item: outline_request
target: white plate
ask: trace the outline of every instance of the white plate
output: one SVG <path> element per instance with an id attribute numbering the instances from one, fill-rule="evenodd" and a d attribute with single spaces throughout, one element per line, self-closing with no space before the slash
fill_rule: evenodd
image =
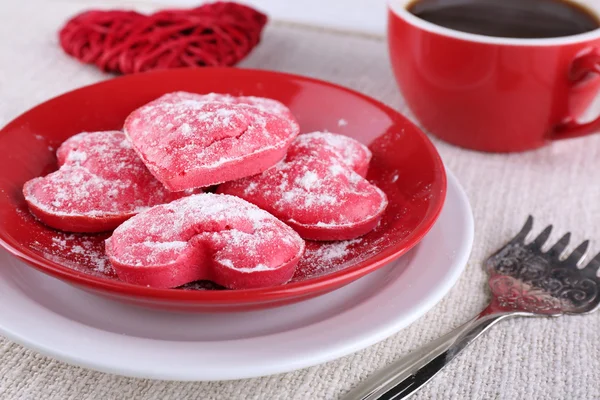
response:
<path id="1" fill-rule="evenodd" d="M 101 371 L 135 377 L 175 380 L 221 380 L 246 378 L 285 372 L 329 361 L 362 349 L 386 338 L 412 323 L 430 309 L 450 290 L 462 271 L 470 253 L 473 237 L 473 220 L 467 197 L 453 175 L 449 173 L 447 199 L 438 221 L 421 243 L 401 259 L 341 289 L 311 300 L 274 309 L 232 314 L 190 314 L 147 310 L 94 296 L 36 271 L 4 252 L 0 254 L 0 332 L 11 340 L 63 361 Z"/>

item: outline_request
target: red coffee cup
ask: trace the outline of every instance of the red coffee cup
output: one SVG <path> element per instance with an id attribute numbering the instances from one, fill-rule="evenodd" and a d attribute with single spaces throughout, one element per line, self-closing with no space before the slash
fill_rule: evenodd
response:
<path id="1" fill-rule="evenodd" d="M 600 117 L 585 123 L 578 122 L 600 89 L 600 29 L 577 35 L 558 38 L 520 39 L 495 37 L 466 33 L 442 27 L 418 18 L 406 10 L 411 0 L 389 0 L 388 41 L 391 60 L 395 76 L 408 105 L 424 128 L 445 141 L 470 149 L 493 152 L 513 152 L 537 148 L 553 140 L 583 136 L 600 130 Z"/>

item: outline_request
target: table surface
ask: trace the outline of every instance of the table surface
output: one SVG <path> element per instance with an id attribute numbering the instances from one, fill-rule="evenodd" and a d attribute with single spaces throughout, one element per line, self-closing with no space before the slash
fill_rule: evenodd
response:
<path id="1" fill-rule="evenodd" d="M 279 20 L 305 24 L 325 26 L 331 29 L 348 31 L 349 30 L 378 35 L 385 34 L 388 0 L 308 0 L 296 1 L 274 0 L 243 0 L 242 2 L 268 12 L 271 17 Z M 127 0 L 133 4 L 155 3 L 170 7 L 192 7 L 212 0 Z M 313 12 L 318 9 L 318 13 Z"/>
<path id="2" fill-rule="evenodd" d="M 475 220 L 475 242 L 471 258 L 460 280 L 442 302 L 414 324 L 388 339 L 360 352 L 326 364 L 290 373 L 256 379 L 226 382 L 188 383 L 133 379 L 88 370 L 49 359 L 0 337 L 0 399 L 7 399 L 303 399 L 337 399 L 369 374 L 466 321 L 483 308 L 487 301 L 486 276 L 481 267 L 482 261 L 520 227 L 529 213 L 536 215 L 538 229 L 550 222 L 556 226 L 551 241 L 569 229 L 574 230 L 574 241 L 592 238 L 592 250 L 600 251 L 600 135 L 592 137 L 556 143 L 540 150 L 519 154 L 502 155 L 482 154 L 457 148 L 433 139 L 445 162 L 457 176 L 470 198 Z M 600 369 L 600 314 L 554 319 L 516 319 L 500 324 L 479 340 L 413 398 L 418 399 L 600 399 L 599 373 Z M 58 46 L 56 31 L 69 16 L 85 8 L 116 6 L 112 3 L 84 0 L 0 1 L 0 15 L 4 16 L 0 29 L 0 126 L 42 101 L 74 88 L 111 77 L 65 56 Z M 262 43 L 241 66 L 290 72 L 316 77 L 350 87 L 385 102 L 412 118 L 392 78 L 384 39 L 290 25 L 274 22 L 267 27 Z"/>

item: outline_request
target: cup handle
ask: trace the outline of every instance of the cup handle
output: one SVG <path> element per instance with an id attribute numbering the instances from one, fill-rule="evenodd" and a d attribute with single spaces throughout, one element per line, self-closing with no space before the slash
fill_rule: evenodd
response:
<path id="1" fill-rule="evenodd" d="M 583 123 L 578 122 L 573 116 L 568 116 L 555 127 L 549 138 L 553 140 L 568 139 L 588 135 L 600 131 L 600 116 L 589 122 Z M 596 49 L 579 56 L 573 61 L 569 75 L 570 85 L 574 86 L 583 81 L 591 73 L 600 74 L 600 55 Z"/>

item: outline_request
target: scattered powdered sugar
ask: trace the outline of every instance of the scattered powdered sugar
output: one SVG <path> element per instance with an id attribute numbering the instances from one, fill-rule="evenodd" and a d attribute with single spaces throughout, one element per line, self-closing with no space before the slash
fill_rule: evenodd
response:
<path id="1" fill-rule="evenodd" d="M 338 120 L 338 127 L 343 127 L 348 125 L 348 122 L 344 119 L 343 118 Z"/>
<path id="2" fill-rule="evenodd" d="M 306 258 L 310 258 L 317 259 L 321 262 L 328 263 L 335 262 L 348 255 L 349 251 L 348 248 L 353 245 L 361 242 L 363 240 L 359 238 L 357 239 L 343 241 L 327 243 L 326 245 L 321 246 L 314 250 L 308 251 L 306 253 Z"/>
<path id="3" fill-rule="evenodd" d="M 292 282 L 298 282 L 322 276 L 355 266 L 382 252 L 390 247 L 398 246 L 410 233 L 410 231 L 388 223 L 379 224 L 374 230 L 365 235 L 355 239 L 343 241 L 321 242 L 307 241 L 304 254 L 298 265 Z M 389 216 L 383 219 L 393 218 Z"/>
<path id="4" fill-rule="evenodd" d="M 183 123 L 179 128 L 179 132 L 182 136 L 186 137 L 190 137 L 193 135 L 193 131 L 191 127 L 188 123 Z M 172 127 L 172 124 L 168 124 L 171 125 Z"/>
<path id="5" fill-rule="evenodd" d="M 74 163 L 78 163 L 79 164 L 85 162 L 87 159 L 87 153 L 83 151 L 73 150 L 68 153 L 67 157 L 67 161 Z"/>
<path id="6" fill-rule="evenodd" d="M 329 166 L 329 172 L 334 176 L 342 174 L 345 172 L 345 168 L 341 165 L 337 163 Z"/>
<path id="7" fill-rule="evenodd" d="M 433 196 L 432 187 L 433 187 L 431 183 L 429 183 L 419 182 L 419 183 L 415 189 L 414 193 L 411 196 L 411 200 L 414 201 L 422 201 L 427 199 L 431 199 Z"/>
<path id="8" fill-rule="evenodd" d="M 66 248 L 67 244 L 67 240 L 63 238 L 57 237 L 53 237 L 52 239 L 53 247 L 55 247 L 59 248 L 63 250 Z"/>
<path id="9" fill-rule="evenodd" d="M 49 260 L 81 272 L 109 278 L 114 278 L 115 274 L 109 261 L 104 251 L 104 241 L 106 234 L 93 235 L 77 234 L 72 234 L 60 232 L 52 232 L 52 236 L 42 241 L 41 238 L 30 244 L 30 248 Z"/>
<path id="10" fill-rule="evenodd" d="M 318 184 L 319 178 L 319 176 L 314 172 L 309 170 L 304 173 L 304 175 L 296 180 L 295 183 L 300 186 L 307 190 L 311 190 L 314 186 Z"/>
<path id="11" fill-rule="evenodd" d="M 257 189 L 258 185 L 258 183 L 254 182 L 250 182 L 244 190 L 245 194 L 247 195 L 252 193 Z"/>
<path id="12" fill-rule="evenodd" d="M 396 173 L 392 176 L 391 181 L 393 183 L 394 183 L 399 179 L 399 175 L 400 174 Z"/>
<path id="13" fill-rule="evenodd" d="M 347 267 L 356 263 L 370 251 L 356 251 L 358 246 L 363 242 L 362 237 L 352 240 L 332 242 L 307 242 L 307 246 L 303 256 L 298 265 L 296 273 L 291 281 L 300 281 L 324 275 Z M 371 252 L 376 250 L 371 246 Z"/>
<path id="14" fill-rule="evenodd" d="M 35 134 L 33 135 L 36 140 L 42 142 L 48 142 L 48 139 L 44 136 L 39 134 Z M 47 147 L 48 150 L 52 152 L 55 149 L 54 146 L 50 145 L 46 143 Z"/>
<path id="15" fill-rule="evenodd" d="M 300 209 L 311 210 L 317 207 L 321 207 L 335 204 L 339 202 L 339 196 L 341 193 L 332 187 L 327 185 L 326 177 L 320 176 L 316 173 L 301 165 L 293 165 L 289 168 L 280 168 L 282 182 L 276 187 L 279 197 L 272 203 L 274 207 L 280 208 L 284 208 L 289 205 Z M 254 191 L 248 191 L 251 194 L 258 194 L 266 188 L 259 184 Z M 304 174 L 297 178 L 293 177 L 298 174 Z"/>
<path id="16" fill-rule="evenodd" d="M 112 268 L 104 252 L 103 246 L 96 240 L 87 238 L 83 235 L 69 234 L 62 234 L 61 237 L 52 237 L 52 248 L 62 256 L 66 256 L 73 260 L 78 260 L 80 265 L 84 265 L 91 268 L 93 271 L 105 274 L 109 273 Z"/>

